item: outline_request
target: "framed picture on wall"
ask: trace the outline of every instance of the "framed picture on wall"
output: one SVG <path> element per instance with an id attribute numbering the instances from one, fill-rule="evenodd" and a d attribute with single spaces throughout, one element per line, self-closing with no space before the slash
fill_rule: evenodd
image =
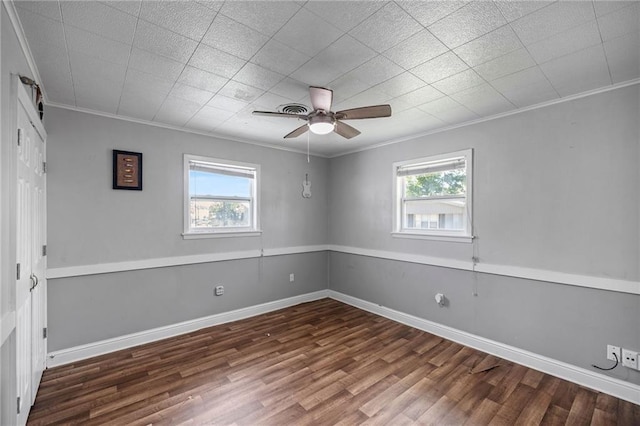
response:
<path id="1" fill-rule="evenodd" d="M 138 190 L 142 190 L 142 153 L 131 152 L 129 151 L 113 150 L 113 189 Z"/>

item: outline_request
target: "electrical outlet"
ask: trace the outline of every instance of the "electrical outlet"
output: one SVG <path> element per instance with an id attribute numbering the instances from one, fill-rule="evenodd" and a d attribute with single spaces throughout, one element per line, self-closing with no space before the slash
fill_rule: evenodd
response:
<path id="1" fill-rule="evenodd" d="M 621 362 L 621 351 L 620 347 L 611 345 L 607 345 L 607 359 L 610 360 L 614 361 Z"/>
<path id="2" fill-rule="evenodd" d="M 215 287 L 215 295 L 218 296 L 222 296 L 224 293 L 224 286 L 220 285 Z"/>
<path id="3" fill-rule="evenodd" d="M 289 276 L 289 278 L 290 282 L 294 282 L 295 278 L 295 276 L 292 272 Z"/>
<path id="4" fill-rule="evenodd" d="M 622 348 L 622 365 L 633 369 L 638 369 L 638 352 L 633 351 L 626 349 Z"/>

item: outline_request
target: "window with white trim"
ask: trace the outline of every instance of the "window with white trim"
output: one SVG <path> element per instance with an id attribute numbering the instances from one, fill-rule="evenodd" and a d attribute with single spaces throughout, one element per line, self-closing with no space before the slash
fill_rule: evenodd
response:
<path id="1" fill-rule="evenodd" d="M 440 238 L 447 240 L 455 240 L 459 238 L 470 240 L 472 235 L 472 149 L 396 163 L 393 166 L 394 176 L 394 235 L 411 237 Z"/>
<path id="2" fill-rule="evenodd" d="M 258 199 L 259 165 L 231 161 L 185 154 L 184 159 L 185 188 L 184 193 L 184 238 L 254 233 L 259 232 L 258 211 Z"/>

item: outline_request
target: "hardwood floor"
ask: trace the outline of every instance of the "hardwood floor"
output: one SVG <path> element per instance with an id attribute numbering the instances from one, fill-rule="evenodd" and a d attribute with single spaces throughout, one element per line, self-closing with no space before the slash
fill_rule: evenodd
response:
<path id="1" fill-rule="evenodd" d="M 46 370 L 27 424 L 136 425 L 350 425 L 363 424 L 386 425 L 424 424 L 448 425 L 579 424 L 608 425 L 640 425 L 640 407 L 495 357 L 329 299 L 323 299 L 248 319 L 211 328 L 68 365 Z"/>

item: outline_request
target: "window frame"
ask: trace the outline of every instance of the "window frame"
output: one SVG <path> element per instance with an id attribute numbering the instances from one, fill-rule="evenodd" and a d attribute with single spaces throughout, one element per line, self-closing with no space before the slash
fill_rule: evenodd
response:
<path id="1" fill-rule="evenodd" d="M 393 210 L 392 215 L 393 224 L 391 233 L 393 237 L 470 243 L 473 239 L 473 151 L 472 148 L 457 151 L 397 162 L 392 165 Z M 403 222 L 405 200 L 403 196 L 404 192 L 403 181 L 398 174 L 399 169 L 411 166 L 456 159 L 457 158 L 465 158 L 466 182 L 465 207 L 466 219 L 463 215 L 464 229 L 460 230 L 426 229 L 404 228 Z M 451 197 L 432 197 L 431 199 L 446 198 L 455 198 Z"/>
<path id="2" fill-rule="evenodd" d="M 203 156 L 190 154 L 183 154 L 183 231 L 182 235 L 184 239 L 257 236 L 261 235 L 260 222 L 260 196 L 260 165 L 256 164 Z M 208 163 L 214 166 L 220 166 L 229 168 L 246 169 L 254 171 L 254 182 L 250 199 L 252 224 L 248 227 L 208 228 L 193 229 L 190 225 L 191 221 L 190 210 L 190 196 L 189 192 L 190 184 L 190 163 L 194 161 Z"/>

